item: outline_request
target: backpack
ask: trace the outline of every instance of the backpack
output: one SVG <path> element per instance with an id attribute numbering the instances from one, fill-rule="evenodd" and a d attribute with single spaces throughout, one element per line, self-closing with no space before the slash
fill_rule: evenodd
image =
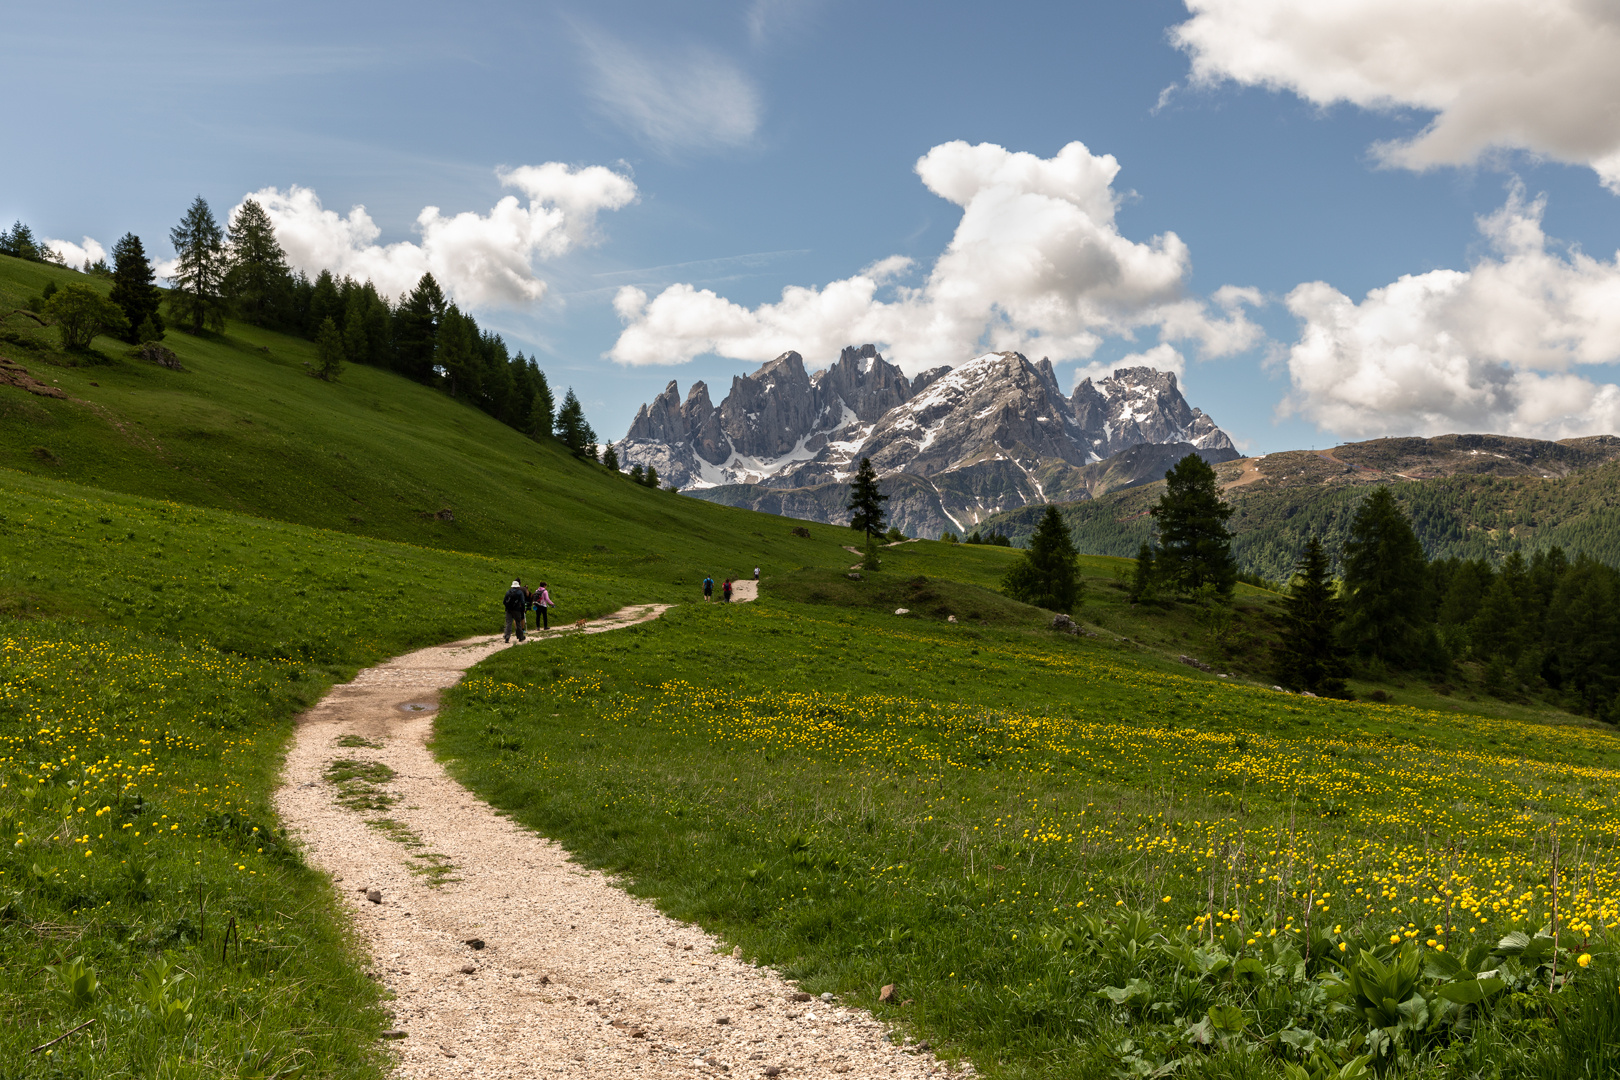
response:
<path id="1" fill-rule="evenodd" d="M 503 605 L 506 611 L 516 613 L 525 611 L 527 606 L 527 598 L 522 588 L 510 588 L 506 593 L 503 599 Z"/>

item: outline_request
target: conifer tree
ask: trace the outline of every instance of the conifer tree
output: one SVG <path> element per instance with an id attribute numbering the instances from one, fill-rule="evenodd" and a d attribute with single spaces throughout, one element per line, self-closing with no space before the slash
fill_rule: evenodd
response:
<path id="1" fill-rule="evenodd" d="M 1419 660 L 1422 649 L 1422 628 L 1429 610 L 1424 552 L 1409 522 L 1386 487 L 1379 487 L 1361 503 L 1354 516 L 1342 556 L 1345 603 L 1344 641 L 1358 654 L 1393 666 L 1406 666 Z"/>
<path id="2" fill-rule="evenodd" d="M 1004 592 L 1021 602 L 1067 614 L 1080 602 L 1083 584 L 1079 576 L 1077 554 L 1067 525 L 1057 507 L 1048 505 L 1022 556 L 1008 571 L 1002 582 Z"/>
<path id="3" fill-rule="evenodd" d="M 1285 629 L 1277 650 L 1277 678 L 1288 689 L 1304 690 L 1330 697 L 1343 697 L 1346 693 L 1344 679 L 1348 672 L 1344 650 L 1338 639 L 1343 609 L 1330 578 L 1330 564 L 1319 537 L 1313 535 L 1308 541 L 1285 602 Z"/>
<path id="4" fill-rule="evenodd" d="M 643 466 L 639 463 L 633 463 L 629 470 L 629 477 L 633 483 L 640 485 L 644 483 L 644 471 Z"/>
<path id="5" fill-rule="evenodd" d="M 329 270 L 323 269 L 314 281 L 306 313 L 307 323 L 311 339 L 317 337 L 326 319 L 331 317 L 341 330 L 345 315 L 345 306 L 337 281 Z"/>
<path id="6" fill-rule="evenodd" d="M 555 402 L 546 375 L 531 358 L 533 394 L 531 399 L 529 419 L 531 433 L 537 437 L 551 434 L 555 415 Z"/>
<path id="7" fill-rule="evenodd" d="M 342 333 L 345 354 L 349 362 L 364 364 L 375 364 L 368 327 L 368 309 L 367 296 L 363 290 L 356 289 L 351 294 L 345 308 Z"/>
<path id="8" fill-rule="evenodd" d="M 1166 473 L 1166 488 L 1157 505 L 1150 512 L 1158 524 L 1160 542 L 1156 568 L 1162 580 L 1184 592 L 1192 592 L 1209 585 L 1222 597 L 1230 596 L 1236 581 L 1236 567 L 1231 554 L 1231 536 L 1226 526 L 1233 509 L 1220 497 L 1217 479 L 1212 467 L 1196 454 L 1188 454 Z"/>
<path id="9" fill-rule="evenodd" d="M 278 241 L 272 221 L 260 203 L 249 197 L 233 214 L 229 227 L 229 268 L 225 278 L 225 293 L 242 319 L 258 326 L 282 325 L 287 310 L 290 290 L 290 275 L 284 251 Z"/>
<path id="10" fill-rule="evenodd" d="M 656 490 L 659 486 L 659 475 L 655 466 L 649 464 L 646 468 L 643 481 L 646 487 Z"/>
<path id="11" fill-rule="evenodd" d="M 41 247 L 30 227 L 18 219 L 8 232 L 0 233 L 0 252 L 18 258 L 33 261 L 42 261 Z"/>
<path id="12" fill-rule="evenodd" d="M 620 462 L 616 449 L 612 444 L 608 444 L 605 448 L 602 455 L 602 463 L 606 468 L 615 473 L 620 472 Z"/>
<path id="13" fill-rule="evenodd" d="M 113 251 L 114 263 L 110 300 L 121 308 L 130 325 L 130 330 L 125 339 L 134 345 L 148 340 L 161 340 L 163 325 L 160 313 L 161 293 L 154 283 L 155 274 L 139 237 L 127 232 L 115 245 Z M 148 332 L 154 335 L 148 338 L 141 335 Z"/>
<path id="14" fill-rule="evenodd" d="M 573 390 L 568 388 L 562 406 L 557 413 L 555 424 L 555 434 L 576 457 L 595 460 L 595 434 L 585 419 L 582 407 Z"/>
<path id="15" fill-rule="evenodd" d="M 453 302 L 444 313 L 438 328 L 434 358 L 435 368 L 441 369 L 452 396 L 477 401 L 480 395 L 481 375 L 475 324 Z"/>
<path id="16" fill-rule="evenodd" d="M 316 347 L 319 364 L 316 374 L 321 378 L 332 382 L 339 376 L 344 360 L 344 346 L 343 337 L 332 317 L 327 317 L 322 324 L 316 338 Z"/>
<path id="17" fill-rule="evenodd" d="M 438 326 L 447 306 L 444 295 L 431 273 L 425 273 L 395 313 L 394 336 L 397 367 L 406 376 L 425 382 L 432 380 Z"/>
<path id="18" fill-rule="evenodd" d="M 177 267 L 171 278 L 173 285 L 170 302 L 180 321 L 188 326 L 193 334 L 223 327 L 223 286 L 228 265 L 223 234 L 206 201 L 199 194 L 178 225 L 171 229 L 169 238 L 176 252 Z"/>
<path id="19" fill-rule="evenodd" d="M 878 478 L 869 458 L 863 457 L 851 485 L 849 502 L 846 507 L 851 513 L 850 527 L 865 534 L 869 539 L 882 534 L 885 528 L 883 503 L 890 497 L 881 492 L 878 485 Z"/>
<path id="20" fill-rule="evenodd" d="M 1153 599 L 1157 584 L 1157 570 L 1155 550 L 1147 540 L 1140 544 L 1134 567 L 1129 596 L 1133 602 L 1143 602 Z"/>

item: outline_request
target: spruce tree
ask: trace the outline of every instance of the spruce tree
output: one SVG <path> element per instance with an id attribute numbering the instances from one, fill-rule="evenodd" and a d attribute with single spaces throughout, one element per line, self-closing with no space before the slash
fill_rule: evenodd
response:
<path id="1" fill-rule="evenodd" d="M 530 432 L 537 437 L 552 434 L 556 406 L 547 378 L 531 358 L 529 362 L 531 367 L 531 378 L 533 389 L 529 415 Z"/>
<path id="2" fill-rule="evenodd" d="M 1080 601 L 1083 584 L 1079 576 L 1077 551 L 1062 515 L 1055 506 L 1048 505 L 1021 558 L 1009 569 L 1002 582 L 1003 592 L 1024 603 L 1068 614 Z"/>
<path id="3" fill-rule="evenodd" d="M 655 466 L 649 464 L 646 468 L 644 476 L 644 485 L 655 490 L 659 487 L 659 475 Z"/>
<path id="4" fill-rule="evenodd" d="M 1154 599 L 1158 578 L 1155 550 L 1147 540 L 1140 544 L 1133 571 L 1132 579 L 1129 595 L 1132 602 L 1144 602 Z"/>
<path id="5" fill-rule="evenodd" d="M 169 237 L 176 253 L 177 268 L 171 278 L 173 285 L 170 302 L 180 321 L 189 326 L 191 333 L 200 334 L 206 329 L 223 328 L 223 286 L 228 265 L 223 234 L 206 201 L 199 194 L 178 225 L 171 229 Z"/>
<path id="6" fill-rule="evenodd" d="M 1379 487 L 1361 503 L 1354 516 L 1342 555 L 1345 602 L 1344 640 L 1357 654 L 1393 666 L 1407 666 L 1420 660 L 1423 649 L 1423 630 L 1429 608 L 1424 552 L 1409 522 L 1386 487 Z"/>
<path id="7" fill-rule="evenodd" d="M 139 237 L 127 232 L 115 245 L 113 251 L 114 263 L 110 300 L 121 308 L 130 325 L 130 331 L 124 338 L 132 344 L 161 339 L 163 328 L 160 312 L 161 293 L 155 284 L 155 274 Z M 154 338 L 141 338 L 149 320 Z"/>
<path id="8" fill-rule="evenodd" d="M 345 306 L 342 335 L 346 357 L 350 362 L 369 365 L 377 363 L 372 354 L 371 340 L 368 330 L 368 299 L 364 291 L 358 289 L 353 291 Z"/>
<path id="9" fill-rule="evenodd" d="M 395 312 L 394 335 L 396 363 L 400 372 L 419 381 L 432 381 L 434 356 L 438 326 L 447 306 L 444 295 L 431 273 L 425 273 Z"/>
<path id="10" fill-rule="evenodd" d="M 463 314 L 455 304 L 450 304 L 439 323 L 434 358 L 435 367 L 442 370 L 452 396 L 477 401 L 480 395 L 481 379 L 476 326 L 471 319 Z"/>
<path id="11" fill-rule="evenodd" d="M 605 447 L 602 456 L 602 463 L 606 468 L 615 473 L 620 472 L 620 461 L 615 447 L 611 444 Z"/>
<path id="12" fill-rule="evenodd" d="M 640 485 L 644 483 L 644 471 L 643 466 L 639 463 L 633 463 L 629 470 L 629 477 L 633 483 Z"/>
<path id="13" fill-rule="evenodd" d="M 33 261 L 42 261 L 41 247 L 30 227 L 18 219 L 9 231 L 0 235 L 0 252 L 22 259 Z"/>
<path id="14" fill-rule="evenodd" d="M 1236 567 L 1231 554 L 1231 535 L 1226 526 L 1233 509 L 1220 497 L 1217 478 L 1212 467 L 1196 454 L 1188 454 L 1166 473 L 1166 488 L 1157 505 L 1149 513 L 1157 520 L 1160 540 L 1157 568 L 1160 578 L 1182 592 L 1192 592 L 1211 585 L 1223 598 L 1230 595 L 1236 582 Z"/>
<path id="15" fill-rule="evenodd" d="M 344 304 L 337 281 L 329 270 L 323 269 L 314 281 L 305 316 L 309 335 L 312 339 L 317 337 L 326 319 L 331 317 L 341 330 L 345 316 Z"/>
<path id="16" fill-rule="evenodd" d="M 269 215 L 256 200 L 249 198 L 234 212 L 229 225 L 229 269 L 225 278 L 225 293 L 242 319 L 257 326 L 278 326 L 284 323 L 289 299 L 291 278 L 284 251 L 278 241 Z"/>
<path id="17" fill-rule="evenodd" d="M 1277 679 L 1288 689 L 1304 690 L 1330 697 L 1343 697 L 1346 693 L 1344 679 L 1348 672 L 1344 650 L 1338 639 L 1343 609 L 1330 578 L 1330 564 L 1319 537 L 1313 535 L 1308 541 L 1285 602 L 1284 631 L 1277 650 Z"/>
<path id="18" fill-rule="evenodd" d="M 335 321 L 330 316 L 323 321 L 316 338 L 316 347 L 319 364 L 316 374 L 321 378 L 330 381 L 335 380 L 340 372 L 345 358 L 343 337 Z"/>
<path id="19" fill-rule="evenodd" d="M 582 407 L 573 390 L 568 388 L 562 406 L 557 413 L 555 423 L 555 434 L 578 459 L 588 457 L 595 461 L 595 436 L 585 419 Z"/>
<path id="20" fill-rule="evenodd" d="M 851 513 L 850 527 L 865 534 L 869 538 L 881 535 L 885 528 L 883 503 L 890 497 L 879 490 L 878 478 L 869 458 L 863 457 L 851 485 L 849 502 L 846 507 Z"/>

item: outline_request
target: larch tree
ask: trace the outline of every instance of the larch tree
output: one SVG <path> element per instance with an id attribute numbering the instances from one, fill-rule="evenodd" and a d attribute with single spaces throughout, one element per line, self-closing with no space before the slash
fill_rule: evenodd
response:
<path id="1" fill-rule="evenodd" d="M 176 268 L 171 277 L 173 284 L 170 302 L 179 319 L 195 334 L 223 327 L 225 277 L 229 267 L 223 234 L 206 201 L 199 194 L 178 225 L 171 229 L 169 237 L 176 253 Z"/>

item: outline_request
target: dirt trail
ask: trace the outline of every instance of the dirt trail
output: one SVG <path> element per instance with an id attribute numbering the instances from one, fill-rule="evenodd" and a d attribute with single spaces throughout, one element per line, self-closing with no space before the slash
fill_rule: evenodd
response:
<path id="1" fill-rule="evenodd" d="M 334 688 L 301 722 L 276 802 L 283 819 L 302 841 L 309 863 L 333 875 L 383 984 L 394 994 L 399 1077 L 599 1077 L 782 1076 L 925 1077 L 944 1070 L 931 1056 L 888 1043 L 885 1028 L 866 1013 L 831 1002 L 788 1000 L 796 989 L 773 971 L 721 952 L 718 940 L 625 894 L 606 875 L 576 866 L 560 846 L 513 823 L 453 781 L 426 748 L 440 691 L 458 681 L 466 669 L 503 647 L 546 648 L 547 637 L 608 631 L 657 617 L 665 606 L 647 605 L 508 647 L 495 635 L 414 652 L 361 672 L 352 683 Z M 343 808 L 327 770 L 339 759 L 387 765 L 396 775 L 376 789 L 399 800 L 384 811 Z M 379 890 L 380 904 L 367 900 L 368 889 Z M 387 831 L 366 821 L 387 818 Z M 433 888 L 433 874 L 451 879 Z"/>

